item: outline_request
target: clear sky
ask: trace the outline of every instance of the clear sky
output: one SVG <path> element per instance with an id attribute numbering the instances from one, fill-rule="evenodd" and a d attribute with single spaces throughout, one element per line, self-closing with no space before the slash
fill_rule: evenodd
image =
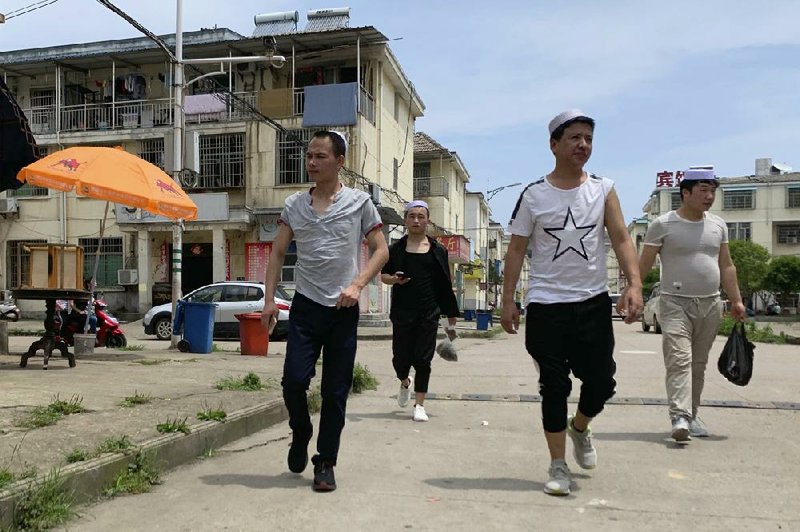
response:
<path id="1" fill-rule="evenodd" d="M 312 1 L 184 0 L 184 31 L 216 26 L 251 35 L 254 14 L 298 9 L 302 28 L 307 9 L 351 6 L 351 27 L 372 25 L 392 40 L 390 45 L 427 107 L 416 127 L 458 153 L 471 175 L 470 191 L 483 191 L 519 181 L 527 183 L 551 171 L 553 162 L 548 145 L 547 121 L 563 109 L 578 107 L 597 119 L 594 153 L 586 169 L 615 180 L 627 222 L 640 215 L 660 170 L 679 170 L 695 164 L 714 164 L 719 176 L 753 175 L 755 159 L 764 156 L 800 169 L 800 2 L 773 0 L 750 2 L 679 0 L 670 1 L 578 0 L 567 2 L 506 1 L 356 0 L 332 3 Z M 139 36 L 134 28 L 93 0 L 60 0 L 0 24 L 0 51 Z M 116 4 L 157 35 L 175 31 L 175 0 L 116 0 Z M 494 219 L 505 224 L 521 187 L 500 191 L 490 202 Z M 7 13 L 34 3 L 38 0 L 3 0 L 0 11 Z"/>

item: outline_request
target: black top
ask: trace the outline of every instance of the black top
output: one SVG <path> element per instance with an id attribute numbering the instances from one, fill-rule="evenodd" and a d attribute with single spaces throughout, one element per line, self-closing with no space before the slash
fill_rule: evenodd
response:
<path id="1" fill-rule="evenodd" d="M 430 252 L 423 254 L 406 253 L 407 235 L 389 247 L 389 260 L 383 267 L 382 272 L 391 275 L 398 271 L 403 271 L 411 280 L 403 286 L 396 284 L 392 286 L 392 301 L 390 317 L 393 322 L 401 321 L 401 314 L 407 319 L 414 313 L 414 319 L 434 319 L 440 313 L 450 317 L 455 317 L 459 315 L 458 304 L 453 290 L 448 261 L 448 255 L 446 249 L 431 237 L 427 237 L 430 244 Z M 417 283 L 428 282 L 434 299 L 434 305 L 419 303 L 420 298 L 428 297 L 417 293 L 419 286 Z M 398 299 L 398 293 L 410 290 L 415 296 L 415 301 L 410 304 L 419 312 L 413 312 L 405 309 L 406 305 Z M 421 257 L 420 262 L 414 265 L 407 259 Z M 423 313 L 430 313 L 426 316 L 419 314 L 420 309 Z M 422 267 L 422 271 L 415 270 Z"/>
<path id="2" fill-rule="evenodd" d="M 400 322 L 410 322 L 419 319 L 429 319 L 438 317 L 439 310 L 434 289 L 434 276 L 437 266 L 432 249 L 425 253 L 410 253 L 404 250 L 402 259 L 404 272 L 410 280 L 406 283 L 401 285 L 395 285 L 392 304 L 396 320 Z"/>

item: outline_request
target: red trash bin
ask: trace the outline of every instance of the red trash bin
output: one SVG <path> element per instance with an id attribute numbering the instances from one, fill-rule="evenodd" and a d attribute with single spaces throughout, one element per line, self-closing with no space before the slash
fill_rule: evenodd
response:
<path id="1" fill-rule="evenodd" d="M 241 354 L 251 356 L 267 356 L 269 339 L 268 331 L 264 327 L 261 322 L 261 313 L 246 313 L 244 314 L 236 314 L 235 317 L 239 320 L 240 342 Z"/>

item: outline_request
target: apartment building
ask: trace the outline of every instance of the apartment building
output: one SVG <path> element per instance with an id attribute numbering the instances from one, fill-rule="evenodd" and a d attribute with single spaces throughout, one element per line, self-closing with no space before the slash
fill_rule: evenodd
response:
<path id="1" fill-rule="evenodd" d="M 464 281 L 464 310 L 484 310 L 488 308 L 488 273 L 489 261 L 488 257 L 489 249 L 489 228 L 491 211 L 483 193 L 467 191 L 465 202 L 465 235 L 471 243 L 469 264 L 465 266 Z"/>
<path id="2" fill-rule="evenodd" d="M 730 240 L 750 240 L 764 247 L 773 255 L 800 255 L 800 173 L 794 172 L 787 165 L 775 164 L 768 158 L 756 159 L 756 171 L 754 175 L 737 177 L 721 177 L 715 201 L 710 211 L 724 219 L 728 227 Z M 679 208 L 681 199 L 678 187 L 682 175 L 680 171 L 672 172 L 665 171 L 656 174 L 656 185 L 649 199 L 643 207 L 645 218 L 648 222 L 659 215 Z M 644 223 L 640 218 L 634 224 L 637 235 L 642 235 L 641 227 Z"/>
<path id="3" fill-rule="evenodd" d="M 183 293 L 208 283 L 223 280 L 263 280 L 280 210 L 288 195 L 309 189 L 310 181 L 304 169 L 305 144 L 316 129 L 334 129 L 345 133 L 349 145 L 342 178 L 347 185 L 369 191 L 381 214 L 387 234 L 402 223 L 402 208 L 414 193 L 412 164 L 401 164 L 413 158 L 415 120 L 423 114 L 425 106 L 387 44 L 388 39 L 373 26 L 350 27 L 350 9 L 309 11 L 304 25 L 296 11 L 256 16 L 252 35 L 246 36 L 224 27 L 183 33 L 183 58 L 220 58 L 220 62 L 186 67 L 183 161 L 173 161 L 173 69 L 164 52 L 146 37 L 0 52 L 0 71 L 27 116 L 39 144 L 47 152 L 75 145 L 121 146 L 171 173 L 178 170 L 180 183 L 198 205 L 198 220 L 183 224 Z M 41 242 L 80 244 L 88 256 L 100 248 L 99 286 L 113 307 L 139 313 L 171 297 L 172 222 L 116 204 L 101 242 L 98 229 L 105 203 L 26 185 L 0 199 L 0 229 L 5 236 L 0 253 L 0 286 L 11 289 L 27 282 L 26 243 Z M 386 291 L 377 279 L 362 293 L 362 312 L 388 311 Z M 297 256 L 290 247 L 280 281 L 291 289 Z M 224 58 L 271 55 L 283 56 L 287 61 L 228 63 Z M 174 47 L 174 34 L 162 38 Z"/>
<path id="4" fill-rule="evenodd" d="M 416 132 L 414 136 L 414 159 L 413 170 L 414 198 L 423 200 L 429 204 L 431 225 L 429 231 L 431 235 L 439 240 L 448 250 L 448 259 L 459 308 L 464 309 L 465 285 L 464 275 L 469 269 L 471 243 L 465 235 L 465 200 L 467 192 L 466 187 L 470 177 L 466 168 L 457 153 L 446 148 L 424 132 Z"/>

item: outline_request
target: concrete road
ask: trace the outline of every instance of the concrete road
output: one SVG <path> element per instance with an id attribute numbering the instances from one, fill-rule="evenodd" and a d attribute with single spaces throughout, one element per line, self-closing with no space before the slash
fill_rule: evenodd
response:
<path id="1" fill-rule="evenodd" d="M 369 366 L 382 382 L 377 391 L 351 397 L 336 476 L 339 489 L 323 495 L 311 491 L 311 467 L 301 475 L 290 474 L 285 466 L 289 440 L 286 422 L 221 450 L 215 457 L 166 473 L 164 484 L 145 495 L 123 497 L 81 509 L 82 518 L 70 523 L 68 529 L 86 531 L 129 530 L 203 531 L 208 530 L 474 530 L 479 531 L 538 530 L 800 530 L 800 441 L 797 436 L 800 425 L 800 347 L 758 345 L 755 376 L 749 387 L 739 388 L 726 382 L 710 365 L 704 398 L 719 406 L 706 407 L 700 412 L 714 435 L 678 447 L 668 437 L 669 423 L 664 405 L 653 404 L 664 397 L 659 335 L 642 333 L 638 327 L 617 323 L 618 403 L 609 405 L 593 425 L 600 461 L 596 470 L 582 472 L 568 456 L 574 479 L 572 495 L 558 499 L 542 493 L 549 458 L 541 432 L 539 403 L 518 400 L 537 391 L 535 369 L 523 347 L 521 335 L 489 340 L 464 340 L 457 364 L 436 359 L 430 392 L 455 398 L 427 400 L 430 423 L 411 422 L 410 408 L 400 409 L 396 402 L 397 383 L 391 371 L 389 342 L 360 342 L 359 360 Z M 725 339 L 719 338 L 711 354 L 714 362 Z"/>

